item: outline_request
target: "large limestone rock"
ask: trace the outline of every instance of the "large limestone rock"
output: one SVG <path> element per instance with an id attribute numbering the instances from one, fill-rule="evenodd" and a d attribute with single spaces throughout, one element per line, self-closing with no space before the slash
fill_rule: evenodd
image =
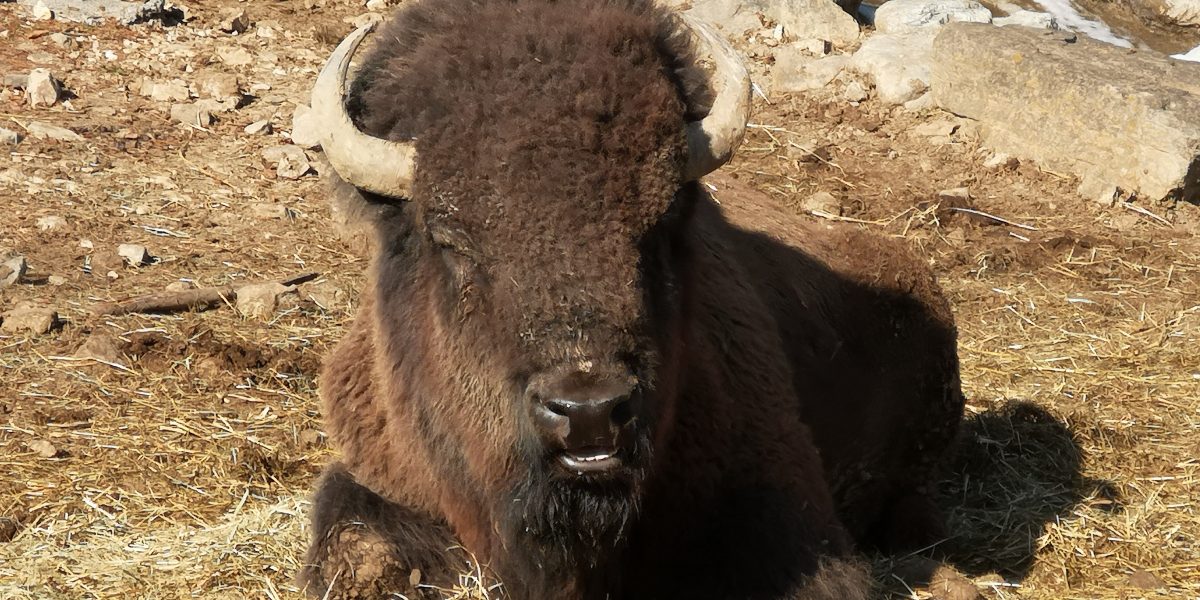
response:
<path id="1" fill-rule="evenodd" d="M 867 76 L 875 86 L 878 99 L 887 104 L 899 105 L 915 101 L 927 92 L 931 75 L 932 46 L 937 30 L 933 28 L 924 28 L 904 33 L 878 33 L 868 37 L 850 60 L 848 67 Z"/>
<path id="2" fill-rule="evenodd" d="M 854 18 L 847 13 L 833 0 L 695 0 L 689 14 L 715 25 L 729 35 L 741 35 L 747 32 L 763 29 L 763 18 L 782 27 L 784 36 L 795 39 L 817 39 L 827 41 L 839 46 L 848 44 L 859 39 L 859 27 Z"/>
<path id="3" fill-rule="evenodd" d="M 934 42 L 931 86 L 934 103 L 951 112 L 979 121 L 983 142 L 996 150 L 1024 159 L 1033 159 L 1054 170 L 1072 172 L 1084 179 L 1082 189 L 1097 189 L 1109 184 L 1153 199 L 1166 198 L 1200 201 L 1200 65 L 1172 60 L 1151 52 L 1133 52 L 1070 33 L 954 22 L 941 29 Z"/>
<path id="4" fill-rule="evenodd" d="M 1200 0 L 1136 0 L 1135 4 L 1141 4 L 1142 13 L 1166 21 L 1182 25 L 1200 26 Z"/>
<path id="5" fill-rule="evenodd" d="M 928 27 L 936 26 L 952 22 L 967 22 L 990 23 L 992 19 L 991 11 L 975 0 L 890 0 L 878 7 L 875 13 L 875 27 L 879 33 L 905 33 Z"/>

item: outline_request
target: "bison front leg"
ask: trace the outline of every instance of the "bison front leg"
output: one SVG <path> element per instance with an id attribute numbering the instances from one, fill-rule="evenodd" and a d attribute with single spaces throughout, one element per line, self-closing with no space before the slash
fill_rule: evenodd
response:
<path id="1" fill-rule="evenodd" d="M 312 540 L 299 578 L 310 597 L 335 599 L 440 598 L 435 588 L 450 588 L 467 566 L 457 540 L 445 524 L 402 505 L 391 502 L 357 483 L 343 465 L 335 463 L 325 471 L 313 500 L 312 517 Z"/>

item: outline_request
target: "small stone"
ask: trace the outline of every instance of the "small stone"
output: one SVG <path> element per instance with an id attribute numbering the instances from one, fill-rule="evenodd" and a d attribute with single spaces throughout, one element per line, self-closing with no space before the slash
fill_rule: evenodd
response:
<path id="1" fill-rule="evenodd" d="M 80 248 L 87 249 L 94 249 L 94 244 L 91 240 L 85 239 L 80 239 L 78 244 Z"/>
<path id="2" fill-rule="evenodd" d="M 867 99 L 868 95 L 866 89 L 857 81 L 852 81 L 847 84 L 843 92 L 843 97 L 850 102 L 861 102 Z"/>
<path id="3" fill-rule="evenodd" d="M 137 267 L 144 265 L 150 262 L 152 258 L 146 247 L 138 244 L 121 244 L 118 248 L 117 253 L 127 264 Z"/>
<path id="4" fill-rule="evenodd" d="M 28 448 L 39 456 L 46 459 L 54 458 L 58 453 L 58 449 L 51 443 L 45 440 L 36 440 L 28 443 Z"/>
<path id="5" fill-rule="evenodd" d="M 222 11 L 222 20 L 218 26 L 221 31 L 232 34 L 238 34 L 246 32 L 251 24 L 251 22 L 245 10 L 238 8 L 230 8 Z"/>
<path id="6" fill-rule="evenodd" d="M 320 129 L 316 117 L 312 112 L 308 105 L 298 104 L 293 113 L 292 130 L 290 136 L 293 143 L 303 148 L 311 149 L 320 145 Z"/>
<path id="7" fill-rule="evenodd" d="M 93 332 L 77 350 L 73 355 L 77 358 L 91 359 L 107 363 L 124 364 L 123 356 L 118 339 L 104 332 Z"/>
<path id="8" fill-rule="evenodd" d="M 67 35 L 62 33 L 57 32 L 50 34 L 49 39 L 60 48 L 69 49 L 76 45 L 77 45 L 73 37 Z"/>
<path id="9" fill-rule="evenodd" d="M 183 280 L 179 280 L 167 285 L 164 289 L 169 292 L 177 292 L 190 290 L 196 288 L 193 282 Z"/>
<path id="10" fill-rule="evenodd" d="M 263 39 L 273 39 L 277 37 L 274 28 L 267 26 L 261 26 L 256 29 L 256 36 Z"/>
<path id="11" fill-rule="evenodd" d="M 386 9 L 388 6 L 388 0 L 368 0 L 365 6 L 368 10 L 377 11 Z"/>
<path id="12" fill-rule="evenodd" d="M 20 134 L 14 131 L 1 127 L 0 128 L 0 144 L 15 145 L 21 142 L 22 138 Z"/>
<path id="13" fill-rule="evenodd" d="M 915 135 L 927 137 L 949 137 L 959 128 L 960 124 L 957 120 L 943 119 L 922 124 L 915 127 L 911 130 Z"/>
<path id="14" fill-rule="evenodd" d="M 139 92 L 143 96 L 151 98 L 153 100 L 163 102 L 186 102 L 190 97 L 188 86 L 186 82 L 180 79 L 175 79 L 168 81 L 156 82 L 147 78 L 143 78 Z"/>
<path id="15" fill-rule="evenodd" d="M 344 305 L 347 300 L 347 294 L 343 289 L 332 283 L 327 281 L 323 281 L 306 285 L 305 289 L 308 299 L 315 303 L 324 310 L 328 311 L 340 305 Z"/>
<path id="16" fill-rule="evenodd" d="M 51 106 L 59 100 L 61 92 L 60 86 L 48 69 L 38 68 L 32 70 L 29 75 L 26 93 L 32 107 Z"/>
<path id="17" fill-rule="evenodd" d="M 188 104 L 175 104 L 171 106 L 170 115 L 172 120 L 187 125 L 201 127 L 209 127 L 213 122 L 212 113 L 196 104 Z"/>
<path id="18" fill-rule="evenodd" d="M 249 135 L 269 135 L 272 131 L 272 127 L 269 119 L 265 119 L 256 121 L 248 125 L 244 128 L 244 132 Z"/>
<path id="19" fill-rule="evenodd" d="M 0 331 L 11 333 L 26 331 L 36 335 L 48 333 L 58 322 L 58 315 L 56 311 L 27 302 L 22 302 L 12 309 L 0 315 L 3 321 L 0 325 Z"/>
<path id="20" fill-rule="evenodd" d="M 225 64 L 233 67 L 250 65 L 253 61 L 253 57 L 245 48 L 236 47 L 221 47 L 216 50 L 217 57 Z"/>
<path id="21" fill-rule="evenodd" d="M 1120 195 L 1120 189 L 1113 183 L 1097 178 L 1085 177 L 1077 188 L 1077 192 L 1086 199 L 1091 200 L 1104 207 L 1112 207 Z"/>
<path id="22" fill-rule="evenodd" d="M 253 284 L 240 287 L 236 292 L 236 308 L 244 317 L 253 318 L 267 319 L 273 316 L 279 304 L 279 296 L 295 289 L 294 287 L 285 286 L 276 282 Z"/>
<path id="23" fill-rule="evenodd" d="M 51 20 L 55 17 L 53 11 L 47 6 L 43 0 L 38 0 L 32 10 L 32 15 L 35 20 Z"/>
<path id="24" fill-rule="evenodd" d="M 946 189 L 939 191 L 937 195 L 940 201 L 947 203 L 951 206 L 955 206 L 962 207 L 967 205 L 971 198 L 969 188 L 963 187 L 958 188 Z"/>
<path id="25" fill-rule="evenodd" d="M 829 192 L 822 191 L 814 194 L 802 201 L 801 208 L 807 212 L 819 216 L 841 216 L 842 212 L 842 206 L 839 200 Z"/>
<path id="26" fill-rule="evenodd" d="M 47 282 L 51 285 L 57 287 L 67 284 L 67 279 L 65 277 L 57 275 L 51 275 L 47 277 Z"/>
<path id="27" fill-rule="evenodd" d="M 11 73 L 3 75 L 2 82 L 3 87 L 18 89 L 25 89 L 28 84 L 28 75 L 23 73 Z"/>
<path id="28" fill-rule="evenodd" d="M 53 215 L 47 216 L 39 217 L 36 223 L 39 230 L 44 231 L 48 231 L 62 228 L 66 225 L 66 221 L 60 216 Z"/>
<path id="29" fill-rule="evenodd" d="M 1019 166 L 1020 162 L 1017 158 L 1004 153 L 997 153 L 988 158 L 984 163 L 984 167 L 989 169 L 998 170 L 1010 170 L 1015 169 Z"/>
<path id="30" fill-rule="evenodd" d="M 229 74 L 221 73 L 210 73 L 199 77 L 198 82 L 198 87 L 201 96 L 211 98 L 222 101 L 230 99 L 241 99 L 240 85 L 237 77 Z"/>
<path id="31" fill-rule="evenodd" d="M 35 121 L 31 121 L 26 126 L 27 131 L 37 139 L 48 139 L 58 141 L 82 141 L 84 138 L 78 134 L 68 129 Z"/>
<path id="32" fill-rule="evenodd" d="M 266 219 L 287 219 L 291 217 L 293 213 L 285 206 L 281 204 L 261 202 L 252 205 L 251 210 L 258 217 Z"/>
<path id="33" fill-rule="evenodd" d="M 310 170 L 311 166 L 303 149 L 295 145 L 282 145 L 265 149 L 262 156 L 268 161 L 276 163 L 277 177 L 293 180 L 298 179 Z"/>
<path id="34" fill-rule="evenodd" d="M 1150 590 L 1157 590 L 1166 588 L 1166 583 L 1160 578 L 1152 573 L 1142 569 L 1138 569 L 1129 574 L 1128 581 L 1131 586 L 1141 589 Z"/>
<path id="35" fill-rule="evenodd" d="M 26 259 L 22 256 L 15 256 L 7 259 L 0 266 L 0 289 L 19 283 L 27 271 L 27 264 Z"/>

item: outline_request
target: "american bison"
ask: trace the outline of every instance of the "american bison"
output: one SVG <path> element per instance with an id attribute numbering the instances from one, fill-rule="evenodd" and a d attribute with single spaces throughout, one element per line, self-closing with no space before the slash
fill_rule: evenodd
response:
<path id="1" fill-rule="evenodd" d="M 962 410 L 952 315 L 931 274 L 897 244 L 852 230 L 810 225 L 729 180 L 717 178 L 718 199 L 697 181 L 727 161 L 745 131 L 749 102 L 749 78 L 731 48 L 708 29 L 643 0 L 426 0 L 405 5 L 380 31 L 347 90 L 348 64 L 371 27 L 358 29 L 337 48 L 313 89 L 313 108 L 326 124 L 322 143 L 342 191 L 353 190 L 373 228 L 373 257 L 359 315 L 324 367 L 321 390 L 328 432 L 342 454 L 321 479 L 314 499 L 312 540 L 301 579 L 316 598 L 418 597 L 455 584 L 469 554 L 501 583 L 504 597 L 538 600 L 713 598 L 854 600 L 867 597 L 871 581 L 853 549 L 920 544 L 942 533 L 929 493 L 937 466 L 956 431 Z"/>

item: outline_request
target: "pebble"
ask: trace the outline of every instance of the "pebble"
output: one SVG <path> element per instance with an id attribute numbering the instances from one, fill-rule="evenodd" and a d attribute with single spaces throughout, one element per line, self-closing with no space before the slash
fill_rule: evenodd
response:
<path id="1" fill-rule="evenodd" d="M 196 104 L 188 103 L 173 104 L 170 110 L 171 119 L 182 124 L 201 127 L 207 127 L 213 124 L 213 117 L 210 111 Z"/>
<path id="2" fill-rule="evenodd" d="M 275 163 L 277 176 L 284 179 L 297 180 L 310 170 L 311 166 L 303 149 L 295 145 L 282 145 L 264 149 L 262 155 L 265 160 Z"/>
<path id="3" fill-rule="evenodd" d="M 58 313 L 51 309 L 35 305 L 26 301 L 19 304 L 12 309 L 0 315 L 3 321 L 0 325 L 0 331 L 11 333 L 26 331 L 38 335 L 49 333 L 58 322 Z"/>
<path id="4" fill-rule="evenodd" d="M 810 196 L 801 202 L 801 208 L 809 213 L 821 216 L 841 216 L 842 212 L 842 204 L 832 193 L 821 191 Z"/>
<path id="5" fill-rule="evenodd" d="M 938 192 L 938 196 L 939 200 L 950 203 L 954 206 L 965 206 L 971 198 L 969 188 L 963 187 L 958 188 L 945 189 Z"/>
<path id="6" fill-rule="evenodd" d="M 62 228 L 67 224 L 63 217 L 55 215 L 51 215 L 49 216 L 43 216 L 38 218 L 36 224 L 39 230 L 44 231 L 48 231 Z"/>
<path id="7" fill-rule="evenodd" d="M 311 149 L 320 145 L 320 131 L 316 116 L 308 105 L 298 104 L 293 113 L 292 129 L 290 136 L 293 143 L 303 148 Z"/>
<path id="8" fill-rule="evenodd" d="M 236 308 L 244 317 L 253 318 L 267 319 L 273 316 L 279 304 L 279 296 L 290 291 L 294 291 L 294 287 L 285 286 L 276 282 L 246 285 L 236 290 Z"/>
<path id="9" fill-rule="evenodd" d="M 57 448 L 51 443 L 45 440 L 35 440 L 27 444 L 28 448 L 42 458 L 49 459 L 54 458 L 59 452 Z"/>
<path id="10" fill-rule="evenodd" d="M 868 97 L 867 91 L 861 83 L 857 81 L 852 81 L 846 85 L 843 94 L 844 98 L 850 102 L 861 102 L 867 99 Z"/>
<path id="11" fill-rule="evenodd" d="M 256 121 L 248 125 L 244 128 L 244 132 L 249 135 L 269 135 L 272 131 L 272 127 L 269 119 L 265 119 Z"/>
<path id="12" fill-rule="evenodd" d="M 79 358 L 92 359 L 107 363 L 124 364 L 123 356 L 118 340 L 111 335 L 103 332 L 93 332 L 75 352 L 74 357 Z"/>
<path id="13" fill-rule="evenodd" d="M 15 256 L 7 259 L 0 266 L 0 289 L 19 283 L 24 276 L 27 270 L 27 264 L 24 256 Z"/>
<path id="14" fill-rule="evenodd" d="M 33 6 L 32 15 L 35 20 L 52 20 L 54 17 L 53 11 L 41 0 L 37 0 L 39 1 Z"/>
<path id="15" fill-rule="evenodd" d="M 31 121 L 26 126 L 27 131 L 33 136 L 38 139 L 48 139 L 58 141 L 82 141 L 84 138 L 78 134 L 68 129 L 36 121 Z"/>
<path id="16" fill-rule="evenodd" d="M 144 265 L 150 262 L 151 256 L 146 247 L 138 244 L 122 244 L 118 247 L 117 254 L 124 259 L 127 264 L 137 267 Z"/>
<path id="17" fill-rule="evenodd" d="M 26 93 L 32 107 L 51 106 L 58 102 L 61 92 L 60 86 L 48 69 L 38 68 L 32 70 L 29 75 Z"/>
<path id="18" fill-rule="evenodd" d="M 51 275 L 47 277 L 47 282 L 51 285 L 57 287 L 67 284 L 67 279 L 65 277 L 57 275 Z"/>
<path id="19" fill-rule="evenodd" d="M 249 52 L 245 49 L 240 47 L 223 47 L 217 49 L 216 53 L 218 58 L 226 65 L 235 67 L 248 65 L 253 62 L 253 58 Z"/>
<path id="20" fill-rule="evenodd" d="M 1020 163 L 1019 159 L 1004 153 L 996 153 L 984 162 L 985 169 L 1009 170 L 1017 168 Z"/>
<path id="21" fill-rule="evenodd" d="M 156 82 L 148 78 L 143 78 L 139 92 L 143 96 L 151 98 L 153 100 L 163 102 L 185 102 L 190 99 L 189 89 L 187 83 L 180 79 L 175 79 L 168 81 Z"/>
<path id="22" fill-rule="evenodd" d="M 1 127 L 0 128 L 0 144 L 17 145 L 22 139 L 21 135 L 14 131 Z"/>

